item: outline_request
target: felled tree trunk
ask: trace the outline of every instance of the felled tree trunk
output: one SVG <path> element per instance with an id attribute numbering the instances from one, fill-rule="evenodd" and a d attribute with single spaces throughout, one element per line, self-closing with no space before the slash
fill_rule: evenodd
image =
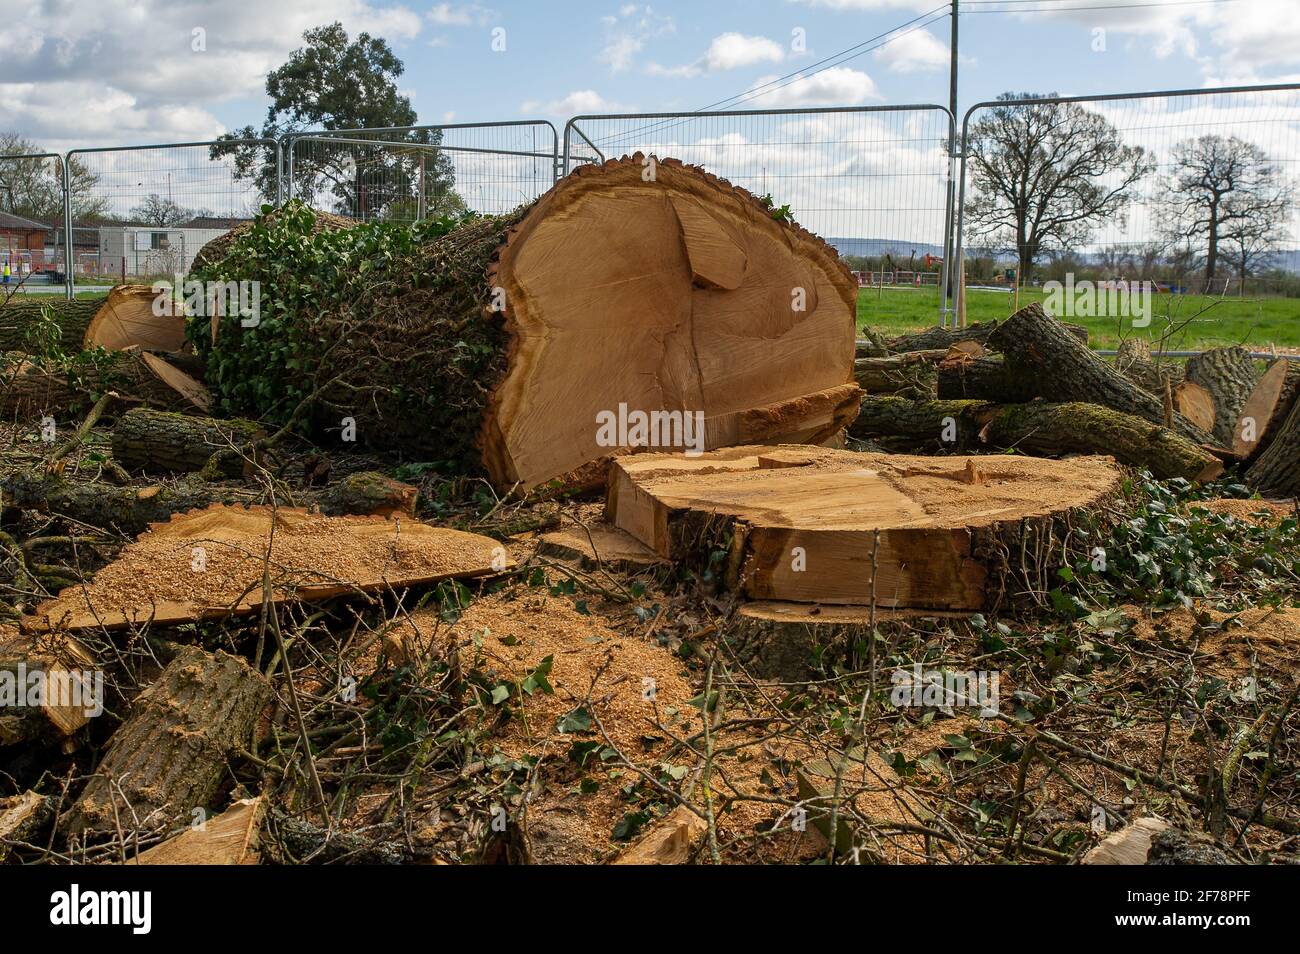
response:
<path id="1" fill-rule="evenodd" d="M 998 327 L 1000 323 L 994 319 L 987 322 L 973 324 L 963 328 L 949 328 L 933 327 L 921 332 L 908 333 L 888 340 L 887 347 L 891 353 L 900 353 L 923 350 L 941 349 L 945 350 L 961 342 L 975 342 L 987 345 L 990 336 Z M 1064 329 L 1086 345 L 1089 333 L 1085 327 L 1071 324 L 1063 324 Z"/>
<path id="2" fill-rule="evenodd" d="M 1032 303 L 1003 322 L 989 337 L 990 345 L 1003 353 L 1008 371 L 1024 381 L 1036 395 L 1053 402 L 1084 402 L 1096 404 L 1159 424 L 1165 423 L 1166 410 L 1161 399 L 1139 388 L 1084 345 L 1036 303 Z M 1173 430 L 1198 443 L 1215 444 L 1213 437 L 1174 411 L 1171 415 Z"/>
<path id="3" fill-rule="evenodd" d="M 484 472 L 499 488 L 529 488 L 603 460 L 623 445 L 708 448 L 746 441 L 822 441 L 855 414 L 858 390 L 852 382 L 857 284 L 830 245 L 795 225 L 777 220 L 754 196 L 693 166 L 638 155 L 578 169 L 531 206 L 504 217 L 478 220 L 426 245 L 414 260 L 386 273 L 355 301 L 347 316 L 301 315 L 318 326 L 328 343 L 319 360 L 294 354 L 300 392 L 337 379 L 322 395 L 318 427 L 339 429 L 353 418 L 357 441 L 390 447 Z M 220 329 L 217 347 L 241 347 L 233 321 Z"/>
<path id="4" fill-rule="evenodd" d="M 1176 381 L 1170 367 L 1160 367 L 1153 359 L 1149 344 L 1146 339 L 1133 337 L 1123 340 L 1118 347 L 1115 359 L 1115 366 L 1117 370 L 1136 385 L 1158 397 L 1162 397 L 1167 387 L 1173 386 Z"/>
<path id="5" fill-rule="evenodd" d="M 934 391 L 934 366 L 949 353 L 945 350 L 919 351 L 884 357 L 860 357 L 855 360 L 854 375 L 859 386 L 866 394 L 893 393 L 903 391 L 914 392 L 919 397 L 921 392 Z"/>
<path id="6" fill-rule="evenodd" d="M 943 450 L 958 451 L 1014 447 L 1031 455 L 1050 456 L 1072 453 L 1111 455 L 1123 463 L 1146 468 L 1159 478 L 1180 477 L 1191 480 L 1211 480 L 1223 473 L 1223 463 L 1199 445 L 1162 426 L 1094 404 L 1037 402 L 1005 405 L 969 400 L 912 401 L 894 397 L 868 397 L 863 400 L 861 411 L 852 428 L 853 436 L 870 439 L 896 450 Z"/>
<path id="7" fill-rule="evenodd" d="M 1234 427 L 1240 416 L 1242 407 L 1259 379 L 1252 360 L 1245 348 L 1237 347 L 1213 349 L 1189 358 L 1186 363 L 1186 380 L 1199 385 L 1209 392 L 1215 407 L 1214 439 L 1219 446 L 1232 447 L 1234 440 Z"/>
<path id="8" fill-rule="evenodd" d="M 1267 448 L 1278 432 L 1300 393 L 1300 360 L 1280 358 L 1271 364 L 1243 404 L 1233 434 L 1232 448 L 1234 455 L 1243 460 L 1252 460 Z"/>
<path id="9" fill-rule="evenodd" d="M 210 654 L 195 646 L 185 647 L 153 683 L 138 696 L 125 723 L 114 733 L 104 757 L 75 804 L 62 821 L 61 828 L 68 835 L 114 831 L 119 824 L 125 831 L 162 829 L 190 823 L 195 808 L 206 808 L 227 774 L 227 759 L 250 740 L 255 723 L 273 695 L 268 682 L 241 659 L 219 651 Z"/>
<path id="10" fill-rule="evenodd" d="M 113 430 L 112 441 L 113 456 L 124 468 L 152 473 L 186 473 L 204 470 L 215 460 L 213 476 L 237 477 L 245 475 L 252 466 L 248 458 L 255 455 L 250 446 L 266 434 L 259 424 L 238 419 L 222 420 L 143 408 L 130 410 L 118 420 Z"/>

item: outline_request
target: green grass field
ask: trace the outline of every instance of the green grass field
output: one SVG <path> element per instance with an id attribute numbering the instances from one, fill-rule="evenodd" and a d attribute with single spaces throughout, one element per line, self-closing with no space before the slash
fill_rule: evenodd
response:
<path id="1" fill-rule="evenodd" d="M 1300 300 L 1284 298 L 1239 298 L 1223 299 L 1194 295 L 1155 295 L 1152 302 L 1152 320 L 1147 328 L 1132 328 L 1129 319 L 1065 317 L 1067 321 L 1089 327 L 1091 346 L 1102 349 L 1114 348 L 1123 338 L 1142 335 L 1156 342 L 1174 327 L 1165 344 L 1165 350 L 1196 350 L 1225 345 L 1242 344 L 1256 351 L 1300 346 Z M 860 288 L 858 302 L 859 327 L 869 327 L 888 337 L 938 324 L 940 302 L 937 288 Z M 1014 310 L 1012 295 L 1002 291 L 967 289 L 967 323 L 1006 318 Z M 1020 306 L 1044 299 L 1041 289 L 1021 290 Z"/>

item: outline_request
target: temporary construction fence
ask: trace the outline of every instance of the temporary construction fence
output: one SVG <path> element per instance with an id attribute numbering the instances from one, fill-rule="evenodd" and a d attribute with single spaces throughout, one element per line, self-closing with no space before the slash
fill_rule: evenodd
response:
<path id="1" fill-rule="evenodd" d="M 64 158 L 56 153 L 0 155 L 0 273 L 6 286 L 63 282 L 62 270 L 66 232 L 64 228 L 65 189 Z M 0 297 L 11 290 L 1 289 Z"/>
<path id="2" fill-rule="evenodd" d="M 1160 290 L 1218 296 L 1279 292 L 1256 273 L 1271 266 L 1300 272 L 1300 130 L 1300 84 L 1279 84 L 1105 95 L 1011 99 L 977 103 L 963 116 L 956 234 L 968 281 L 1000 284 L 1085 279 L 1115 283 L 1150 282 Z M 1004 159 L 1012 143 L 1039 155 L 1027 180 L 1019 182 Z M 1086 188 L 1069 172 L 1075 168 L 1088 172 Z"/>
<path id="3" fill-rule="evenodd" d="M 825 238 L 860 271 L 934 272 L 935 278 L 906 286 L 929 289 L 937 310 L 942 304 L 937 292 L 950 238 L 952 171 L 948 148 L 955 135 L 954 119 L 946 107 L 930 104 L 885 106 L 582 115 L 567 121 L 563 147 L 565 172 L 579 161 L 594 162 L 635 152 L 676 158 L 696 165 L 771 202 L 773 210 L 785 210 L 803 226 Z"/>
<path id="4" fill-rule="evenodd" d="M 335 130 L 292 135 L 286 139 L 287 194 L 320 209 L 362 220 L 415 221 L 430 215 L 455 214 L 469 210 L 484 214 L 502 214 L 536 198 L 554 185 L 559 158 L 557 129 L 543 119 L 510 122 Z"/>
<path id="5" fill-rule="evenodd" d="M 67 154 L 67 169 L 76 173 L 69 187 L 66 226 L 72 239 L 66 246 L 65 264 L 69 280 L 101 278 L 124 281 L 185 274 L 203 244 L 256 214 L 262 204 L 280 202 L 280 145 L 275 139 L 237 139 L 73 150 Z"/>

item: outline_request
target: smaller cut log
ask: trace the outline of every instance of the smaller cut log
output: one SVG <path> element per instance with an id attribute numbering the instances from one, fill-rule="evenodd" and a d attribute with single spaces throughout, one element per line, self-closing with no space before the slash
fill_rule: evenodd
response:
<path id="1" fill-rule="evenodd" d="M 210 653 L 188 645 L 136 699 L 126 720 L 113 735 L 103 759 L 60 826 L 66 836 L 115 831 L 119 825 L 124 832 L 161 830 L 191 824 L 193 809 L 206 809 L 226 776 L 228 759 L 248 743 L 260 715 L 273 696 L 267 680 L 240 659 L 220 651 Z"/>
<path id="2" fill-rule="evenodd" d="M 971 341 L 987 345 L 990 337 L 1000 324 L 996 319 L 987 322 L 973 324 L 966 327 L 953 329 L 936 327 L 929 328 L 921 332 L 909 333 L 890 339 L 886 342 L 889 352 L 894 354 L 914 351 L 939 349 L 946 350 L 958 343 Z M 1067 332 L 1086 345 L 1089 333 L 1085 327 L 1071 324 L 1062 324 Z"/>
<path id="3" fill-rule="evenodd" d="M 1153 358 L 1149 343 L 1146 338 L 1127 338 L 1119 344 L 1115 358 L 1115 366 L 1118 371 L 1139 387 L 1159 397 L 1163 396 L 1167 387 L 1175 385 L 1179 379 L 1170 365 L 1160 365 Z"/>
<path id="4" fill-rule="evenodd" d="M 115 390 L 127 405 L 141 405 L 170 410 L 193 412 L 196 408 L 194 398 L 184 388 L 203 388 L 162 358 L 151 354 L 128 350 L 95 359 L 88 352 L 75 356 L 65 365 L 54 368 L 43 362 L 19 359 L 18 363 L 0 374 L 0 412 L 5 418 L 25 420 L 48 414 L 57 418 L 80 416 L 107 390 Z"/>
<path id="5" fill-rule="evenodd" d="M 1211 395 L 1202 386 L 1190 381 L 1184 381 L 1172 387 L 1171 394 L 1173 409 L 1204 430 L 1212 433 L 1215 428 L 1216 409 Z"/>
<path id="6" fill-rule="evenodd" d="M 1245 475 L 1247 484 L 1267 496 L 1293 498 L 1300 497 L 1300 400 L 1294 400 L 1286 418 L 1276 431 L 1276 435 L 1250 466 Z"/>
<path id="7" fill-rule="evenodd" d="M 1260 454 L 1274 438 L 1300 393 L 1300 361 L 1281 357 L 1270 365 L 1243 404 L 1233 432 L 1232 452 L 1240 460 L 1252 460 Z"/>
<path id="8" fill-rule="evenodd" d="M 1011 372 L 1001 357 L 980 357 L 972 360 L 958 361 L 945 361 L 938 366 L 937 383 L 937 396 L 942 400 L 976 399 L 1008 403 L 1017 403 L 1031 400 L 1037 396 L 1028 382 Z"/>
<path id="9" fill-rule="evenodd" d="M 989 345 L 1002 352 L 1009 372 L 1024 380 L 1037 396 L 1051 402 L 1089 402 L 1143 418 L 1155 424 L 1165 424 L 1166 410 L 1161 399 L 1139 388 L 1074 337 L 1060 322 L 1047 314 L 1039 304 L 1033 303 L 1013 314 L 989 335 Z M 1171 423 L 1174 430 L 1197 443 L 1215 445 L 1214 437 L 1174 411 Z"/>
<path id="10" fill-rule="evenodd" d="M 184 308 L 173 299 L 168 291 L 155 291 L 150 285 L 119 285 L 112 289 L 89 324 L 81 347 L 87 349 L 99 347 L 114 351 L 132 348 L 148 352 L 178 353 L 187 347 Z"/>
<path id="11" fill-rule="evenodd" d="M 319 497 L 320 510 L 327 515 L 414 515 L 418 496 L 418 488 L 373 471 L 366 471 L 350 475 L 329 486 Z"/>
<path id="12" fill-rule="evenodd" d="M 895 393 L 901 391 L 928 392 L 933 390 L 934 373 L 933 366 L 950 354 L 946 349 L 928 351 L 916 351 L 885 357 L 856 358 L 854 372 L 855 380 L 866 394 Z"/>
<path id="13" fill-rule="evenodd" d="M 77 640 L 63 633 L 28 634 L 9 631 L 0 640 L 0 746 L 67 739 L 103 711 L 103 677 L 90 650 Z M 41 687 L 39 698 L 29 696 L 33 684 Z"/>
<path id="14" fill-rule="evenodd" d="M 237 419 L 221 420 L 142 408 L 130 410 L 120 418 L 113 430 L 112 443 L 113 456 L 124 468 L 152 473 L 181 473 L 201 471 L 216 457 L 215 472 L 226 477 L 244 477 L 252 468 L 252 445 L 266 434 L 257 423 Z"/>
<path id="15" fill-rule="evenodd" d="M 105 302 L 104 298 L 78 298 L 70 301 L 52 296 L 27 294 L 16 296 L 0 306 L 0 353 L 13 351 L 46 353 L 51 344 L 63 352 L 71 354 L 82 351 L 87 329 Z"/>
<path id="16" fill-rule="evenodd" d="M 1240 346 L 1212 349 L 1188 359 L 1186 363 L 1186 380 L 1204 387 L 1211 395 L 1215 408 L 1215 425 L 1212 433 L 1219 447 L 1232 447 L 1234 440 L 1234 426 L 1241 416 L 1241 409 L 1257 382 L 1258 376 L 1248 351 Z"/>
<path id="17" fill-rule="evenodd" d="M 1056 456 L 1070 453 L 1111 455 L 1123 463 L 1146 468 L 1160 479 L 1179 477 L 1191 480 L 1212 480 L 1223 472 L 1223 463 L 1203 447 L 1162 426 L 1097 405 L 1080 402 L 1055 403 L 1039 402 L 1003 405 L 979 401 L 912 401 L 895 396 L 865 397 L 859 416 L 850 430 L 853 436 L 877 441 L 898 450 L 942 449 L 956 451 L 996 447 L 1013 448 L 1035 456 Z"/>

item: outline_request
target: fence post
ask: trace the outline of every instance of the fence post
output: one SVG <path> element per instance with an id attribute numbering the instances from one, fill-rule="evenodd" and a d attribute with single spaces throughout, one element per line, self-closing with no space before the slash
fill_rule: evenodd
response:
<path id="1" fill-rule="evenodd" d="M 67 300 L 75 299 L 75 282 L 73 270 L 73 246 L 74 242 L 72 222 L 70 175 L 70 162 L 71 152 L 60 158 L 63 200 L 64 236 L 65 291 Z"/>

